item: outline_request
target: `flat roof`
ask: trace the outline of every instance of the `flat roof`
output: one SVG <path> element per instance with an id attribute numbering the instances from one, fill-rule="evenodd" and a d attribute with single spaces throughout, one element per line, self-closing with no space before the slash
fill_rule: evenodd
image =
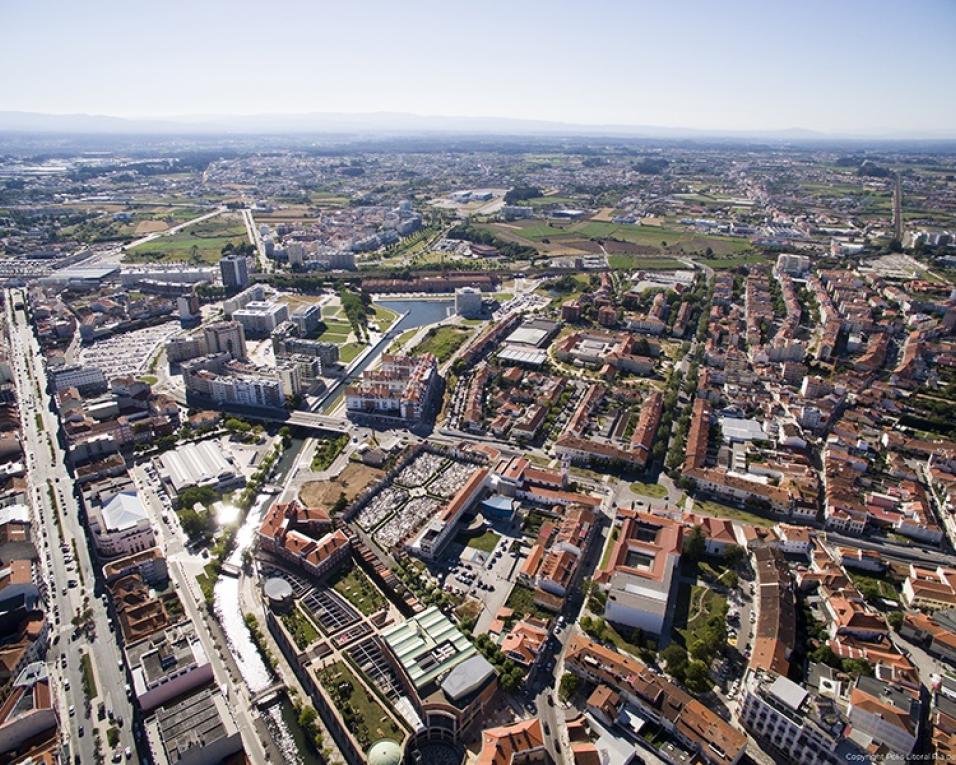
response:
<path id="1" fill-rule="evenodd" d="M 535 348 L 530 348 L 526 346 L 512 345 L 506 345 L 498 354 L 499 359 L 516 363 L 523 363 L 527 364 L 540 365 L 544 364 L 547 359 L 547 355 L 545 351 Z"/>
<path id="2" fill-rule="evenodd" d="M 757 420 L 728 417 L 720 417 L 719 420 L 723 436 L 729 440 L 743 441 L 762 440 L 768 438 L 761 424 Z"/>
<path id="3" fill-rule="evenodd" d="M 768 691 L 775 697 L 795 711 L 799 710 L 808 695 L 808 691 L 802 687 L 782 676 L 778 676 L 773 682 Z"/>

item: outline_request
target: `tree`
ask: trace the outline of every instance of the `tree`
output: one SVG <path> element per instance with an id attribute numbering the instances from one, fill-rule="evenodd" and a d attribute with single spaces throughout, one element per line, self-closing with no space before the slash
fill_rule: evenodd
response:
<path id="1" fill-rule="evenodd" d="M 699 560 L 704 556 L 706 549 L 706 538 L 700 525 L 695 525 L 688 536 L 684 540 L 682 550 L 682 554 L 686 556 L 693 561 Z"/>
<path id="2" fill-rule="evenodd" d="M 574 696 L 579 686 L 580 681 L 578 677 L 571 673 L 565 673 L 561 678 L 559 685 L 559 696 L 563 701 L 567 701 Z"/>
<path id="3" fill-rule="evenodd" d="M 725 549 L 723 555 L 724 562 L 727 566 L 732 568 L 737 566 L 743 559 L 745 554 L 743 548 L 738 545 L 728 545 Z"/>
<path id="4" fill-rule="evenodd" d="M 688 660 L 687 653 L 684 648 L 675 643 L 671 643 L 662 651 L 661 656 L 669 673 L 675 677 L 682 673 L 687 664 Z"/>
<path id="5" fill-rule="evenodd" d="M 338 514 L 344 511 L 348 505 L 348 501 L 346 496 L 344 493 L 340 493 L 339 497 L 333 505 L 331 509 L 332 514 Z"/>
<path id="6" fill-rule="evenodd" d="M 891 611 L 887 616 L 887 620 L 894 629 L 899 630 L 902 624 L 904 616 L 901 611 Z"/>
<path id="7" fill-rule="evenodd" d="M 192 541 L 205 535 L 209 526 L 209 514 L 205 512 L 200 513 L 190 506 L 179 511 L 179 519 L 184 531 Z"/>
<path id="8" fill-rule="evenodd" d="M 695 659 L 688 662 L 684 670 L 684 681 L 690 689 L 699 692 L 706 692 L 713 686 L 709 676 L 708 665 L 703 661 Z"/>

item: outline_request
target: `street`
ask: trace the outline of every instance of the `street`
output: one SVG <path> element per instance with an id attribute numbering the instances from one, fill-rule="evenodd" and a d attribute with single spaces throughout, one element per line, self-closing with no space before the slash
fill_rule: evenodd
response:
<path id="1" fill-rule="evenodd" d="M 23 425 L 24 450 L 29 456 L 28 486 L 39 524 L 38 536 L 42 536 L 42 549 L 38 550 L 45 581 L 49 586 L 47 598 L 51 619 L 50 675 L 60 709 L 59 713 L 65 744 L 76 762 L 89 763 L 96 762 L 93 728 L 99 728 L 103 751 L 108 758 L 112 753 L 106 742 L 107 720 L 96 720 L 98 703 L 102 701 L 123 724 L 118 726 L 119 740 L 116 750 L 137 749 L 133 733 L 133 711 L 126 694 L 127 677 L 122 662 L 122 655 L 112 632 L 112 623 L 93 575 L 94 565 L 79 516 L 79 506 L 72 490 L 73 482 L 66 468 L 66 457 L 56 437 L 60 425 L 53 412 L 38 344 L 23 312 L 13 310 L 13 295 L 8 290 L 6 302 L 11 338 L 22 352 L 12 357 Z M 87 706 L 83 685 L 81 654 L 90 654 L 96 683 L 96 695 Z M 83 632 L 74 640 L 71 621 L 86 605 L 92 610 L 92 639 Z M 67 586 L 70 580 L 77 581 L 76 587 Z M 55 519 L 59 512 L 60 527 Z"/>

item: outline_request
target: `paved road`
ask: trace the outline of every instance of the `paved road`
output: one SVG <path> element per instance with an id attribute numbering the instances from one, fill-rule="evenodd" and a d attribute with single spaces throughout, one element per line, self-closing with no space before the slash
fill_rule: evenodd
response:
<path id="1" fill-rule="evenodd" d="M 46 387 L 47 382 L 38 345 L 22 311 L 13 311 L 13 294 L 7 291 L 6 303 L 12 343 L 23 352 L 11 356 L 23 423 L 23 437 L 29 462 L 28 482 L 43 541 L 40 549 L 44 578 L 51 586 L 46 599 L 55 621 L 52 625 L 51 675 L 60 709 L 63 739 L 83 763 L 95 763 L 93 729 L 96 724 L 96 707 L 101 700 L 122 719 L 119 747 L 136 750 L 132 729 L 133 711 L 125 693 L 126 673 L 120 666 L 121 655 L 107 612 L 95 592 L 94 565 L 78 515 L 78 503 L 73 494 L 73 482 L 65 468 L 66 458 L 56 439 L 58 425 Z M 85 706 L 80 655 L 88 652 L 92 659 L 97 688 L 91 715 Z M 95 640 L 82 635 L 73 641 L 71 619 L 85 604 L 92 608 Z M 106 759 L 112 756 L 106 745 L 106 723 L 99 724 Z M 75 545 L 76 561 L 71 564 L 60 546 L 64 542 L 72 556 Z M 58 530 L 54 518 L 57 511 L 61 513 L 62 532 Z M 67 585 L 71 578 L 78 583 L 74 588 Z M 72 716 L 67 710 L 72 706 L 76 709 Z M 66 656 L 66 668 L 61 662 Z"/>

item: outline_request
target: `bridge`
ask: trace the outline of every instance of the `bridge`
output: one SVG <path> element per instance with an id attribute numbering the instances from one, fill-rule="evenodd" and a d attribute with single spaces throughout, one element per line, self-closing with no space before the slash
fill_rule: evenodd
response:
<path id="1" fill-rule="evenodd" d="M 285 683 L 281 681 L 277 682 L 256 693 L 251 696 L 251 700 L 254 705 L 261 709 L 270 706 L 286 689 Z"/>

